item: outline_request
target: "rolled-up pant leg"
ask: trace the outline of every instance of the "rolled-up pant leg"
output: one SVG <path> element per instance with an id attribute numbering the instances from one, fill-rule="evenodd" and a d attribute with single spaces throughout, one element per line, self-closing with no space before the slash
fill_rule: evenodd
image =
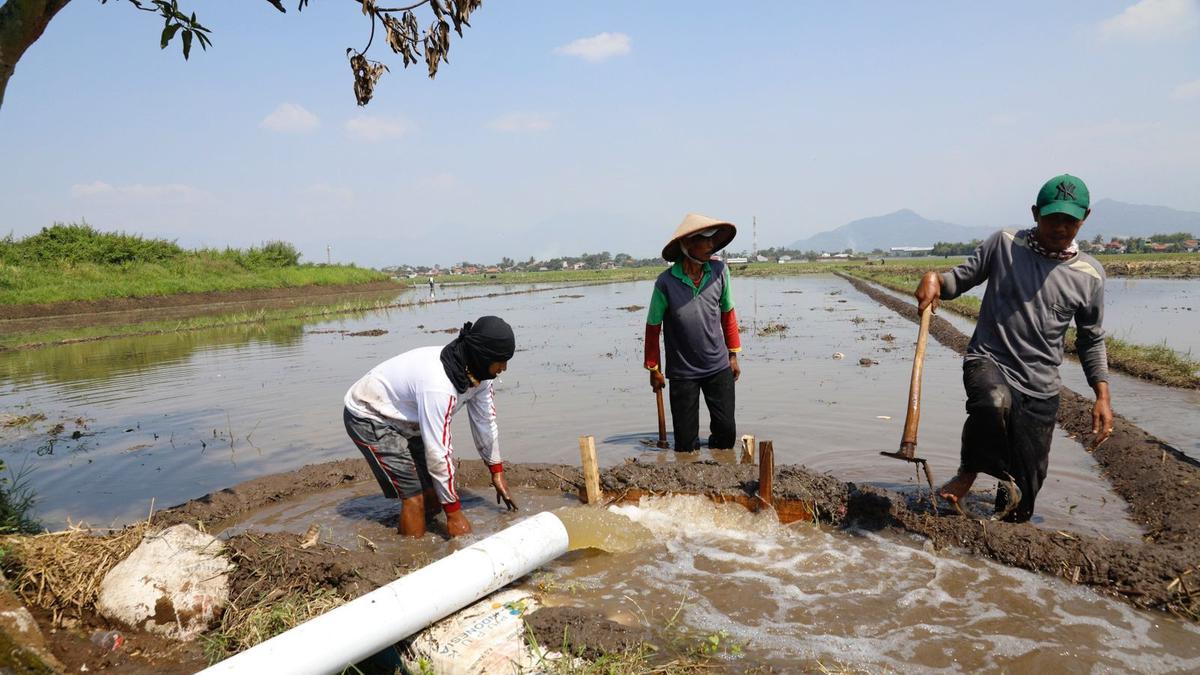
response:
<path id="1" fill-rule="evenodd" d="M 699 397 L 701 389 L 700 380 L 674 378 L 669 381 L 669 394 L 674 441 L 674 450 L 682 452 L 693 452 L 696 448 L 697 444 L 699 417 Z"/>
<path id="2" fill-rule="evenodd" d="M 1043 399 L 1034 398 L 1019 392 L 1014 392 L 1014 405 L 1010 413 L 1009 458 L 1010 472 L 1022 493 L 1022 499 L 1015 510 L 1005 519 L 1014 522 L 1027 522 L 1033 516 L 1035 500 L 1047 476 L 1049 453 L 1059 405 L 1059 396 Z M 997 490 L 997 508 L 1001 510 L 1008 504 L 1007 490 Z"/>
<path id="3" fill-rule="evenodd" d="M 700 384 L 710 416 L 710 435 L 707 442 L 710 448 L 725 449 L 733 449 L 736 436 L 735 409 L 735 383 L 731 368 L 722 371 L 702 380 Z"/>
<path id="4" fill-rule="evenodd" d="M 1005 519 L 1023 523 L 1031 518 L 1037 494 L 1045 479 L 1048 468 L 1048 457 L 1059 401 L 1058 395 L 1048 399 L 1039 399 L 1028 396 L 1010 387 L 997 366 L 990 359 L 967 359 L 964 363 L 964 384 L 968 398 L 966 406 L 968 415 L 962 434 L 960 472 L 985 473 L 1002 480 L 1013 479 L 1022 494 L 1021 504 Z M 1007 490 L 1001 488 L 997 491 L 996 508 L 1003 511 L 1008 501 Z"/>

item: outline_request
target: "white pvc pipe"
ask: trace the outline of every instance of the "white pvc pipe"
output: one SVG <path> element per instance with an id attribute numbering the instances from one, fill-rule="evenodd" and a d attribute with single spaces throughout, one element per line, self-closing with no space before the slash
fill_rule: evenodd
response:
<path id="1" fill-rule="evenodd" d="M 457 552 L 201 671 L 201 675 L 281 673 L 314 674 L 336 673 L 464 607 L 567 552 L 568 531 L 556 515 L 544 511 Z"/>

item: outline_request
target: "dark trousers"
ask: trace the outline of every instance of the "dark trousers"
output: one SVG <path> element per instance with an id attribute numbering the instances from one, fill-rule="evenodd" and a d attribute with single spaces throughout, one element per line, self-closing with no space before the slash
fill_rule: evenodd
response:
<path id="1" fill-rule="evenodd" d="M 1047 475 L 1049 453 L 1059 405 L 1059 395 L 1044 399 L 1032 397 L 1011 387 L 995 363 L 985 358 L 975 358 L 964 361 L 964 384 L 968 399 L 966 405 L 968 415 L 962 434 L 960 472 L 986 473 L 1004 481 L 1011 477 L 1021 492 L 1021 502 L 1005 519 L 1014 522 L 1026 522 L 1032 517 L 1036 497 Z M 1002 510 L 1008 505 L 1009 495 L 1003 484 L 996 497 L 996 510 Z"/>
<path id="2" fill-rule="evenodd" d="M 699 406 L 699 396 L 702 391 L 710 416 L 710 435 L 707 442 L 710 448 L 733 449 L 736 436 L 736 426 L 734 417 L 735 401 L 734 377 L 731 369 L 727 368 L 708 377 L 697 379 L 671 379 L 669 385 L 669 395 L 676 451 L 692 451 L 698 446 Z"/>

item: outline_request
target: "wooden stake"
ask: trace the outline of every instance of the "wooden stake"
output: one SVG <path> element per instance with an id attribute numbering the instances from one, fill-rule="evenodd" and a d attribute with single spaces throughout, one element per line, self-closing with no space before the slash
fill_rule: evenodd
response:
<path id="1" fill-rule="evenodd" d="M 579 443 L 584 481 L 584 487 L 583 502 L 589 504 L 598 504 L 602 502 L 602 495 L 600 485 L 597 453 L 593 436 L 579 436 Z"/>
<path id="2" fill-rule="evenodd" d="M 753 464 L 755 461 L 755 437 L 752 435 L 743 435 L 741 438 L 741 453 L 739 463 L 746 464 Z"/>
<path id="3" fill-rule="evenodd" d="M 773 505 L 773 478 L 774 468 L 773 441 L 761 441 L 759 445 L 759 486 L 758 495 L 760 500 L 767 506 Z"/>

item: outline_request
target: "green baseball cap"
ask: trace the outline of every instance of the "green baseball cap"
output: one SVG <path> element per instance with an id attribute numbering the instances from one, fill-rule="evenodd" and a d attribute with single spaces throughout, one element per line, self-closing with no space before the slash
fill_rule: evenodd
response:
<path id="1" fill-rule="evenodd" d="M 1084 182 L 1077 177 L 1069 174 L 1062 174 L 1047 181 L 1038 192 L 1036 204 L 1039 216 L 1043 216 L 1055 213 L 1064 213 L 1079 220 L 1084 219 L 1090 204 L 1090 194 Z"/>

